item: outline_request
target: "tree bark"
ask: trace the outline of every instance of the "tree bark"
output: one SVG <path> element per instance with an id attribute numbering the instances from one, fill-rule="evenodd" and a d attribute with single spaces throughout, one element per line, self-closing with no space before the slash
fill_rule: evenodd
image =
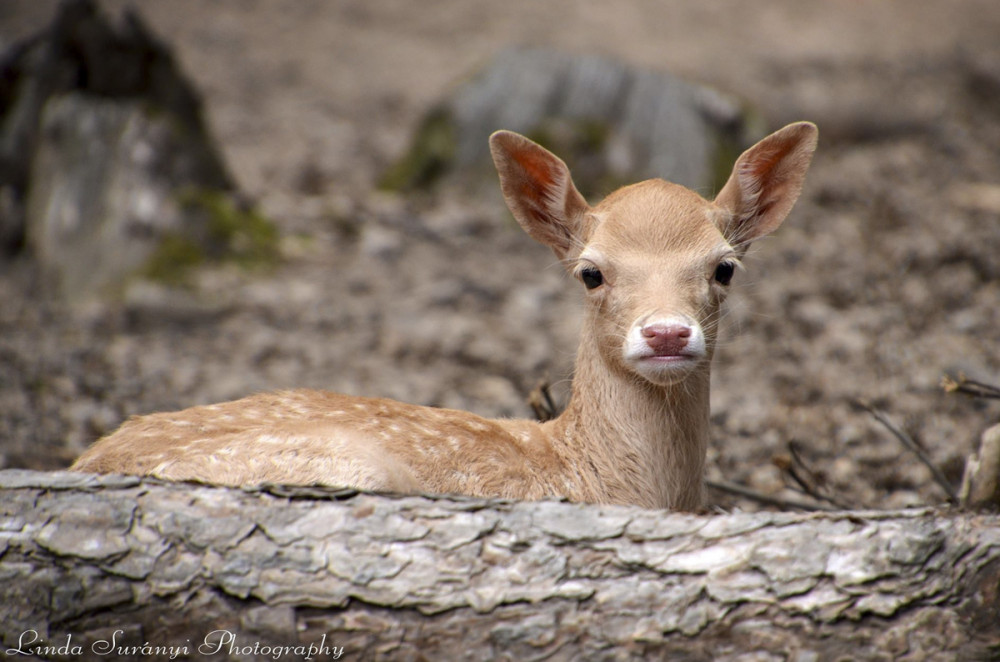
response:
<path id="1" fill-rule="evenodd" d="M 332 659 L 554 659 L 786 660 L 997 659 L 1000 654 L 1000 516 L 948 511 L 848 512 L 807 515 L 772 512 L 707 516 L 581 504 L 376 495 L 347 490 L 275 487 L 243 490 L 124 477 L 14 471 L 0 471 L 0 635 L 9 652 L 47 659 Z"/>

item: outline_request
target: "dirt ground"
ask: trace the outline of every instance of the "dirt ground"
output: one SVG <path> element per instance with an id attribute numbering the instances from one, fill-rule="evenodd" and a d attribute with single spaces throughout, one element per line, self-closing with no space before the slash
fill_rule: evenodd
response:
<path id="1" fill-rule="evenodd" d="M 375 191 L 379 171 L 402 153 L 423 111 L 506 46 L 527 45 L 606 55 L 714 85 L 754 103 L 774 128 L 795 118 L 815 121 L 821 129 L 820 147 L 800 203 L 778 234 L 755 247 L 748 272 L 740 275 L 713 373 L 713 434 L 708 477 L 741 483 L 763 493 L 794 498 L 794 483 L 782 469 L 793 446 L 820 483 L 846 505 L 881 508 L 942 503 L 945 494 L 922 463 L 854 401 L 873 402 L 916 439 L 955 484 L 981 430 L 1000 419 L 1000 405 L 942 392 L 938 384 L 945 373 L 1000 383 L 1000 5 L 993 0 L 767 1 L 710 0 L 694 3 L 444 0 L 245 1 L 157 0 L 141 3 L 141 15 L 175 49 L 183 67 L 204 95 L 211 127 L 237 180 L 283 231 L 284 265 L 258 276 L 221 268 L 202 272 L 192 293 L 137 283 L 120 302 L 67 305 L 46 295 L 27 260 L 0 263 L 0 467 L 62 468 L 90 443 L 129 415 L 227 399 L 265 389 L 305 386 L 468 409 L 487 415 L 531 416 L 524 397 L 544 377 L 564 396 L 577 340 L 578 285 L 562 274 L 550 253 L 514 228 L 493 200 L 472 199 L 455 190 L 408 200 Z M 53 0 L 5 0 L 0 6 L 0 48 L 39 29 L 53 13 Z M 709 490 L 709 504 L 755 510 L 760 504 Z M 113 13 L 125 3 L 102 2 Z"/>

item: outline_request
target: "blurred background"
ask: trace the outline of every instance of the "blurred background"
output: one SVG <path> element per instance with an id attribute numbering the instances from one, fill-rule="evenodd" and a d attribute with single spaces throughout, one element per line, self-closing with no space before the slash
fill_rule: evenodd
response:
<path id="1" fill-rule="evenodd" d="M 0 466 L 57 469 L 130 415 L 236 398 L 256 391 L 304 386 L 471 410 L 489 416 L 532 416 L 527 394 L 542 380 L 564 401 L 575 355 L 579 293 L 548 250 L 524 236 L 505 211 L 483 150 L 489 130 L 523 130 L 565 156 L 592 198 L 629 179 L 662 175 L 712 196 L 740 149 L 789 121 L 808 119 L 820 125 L 821 142 L 800 203 L 777 234 L 756 245 L 731 299 L 713 374 L 713 436 L 708 476 L 772 496 L 875 509 L 943 503 L 948 495 L 927 467 L 857 401 L 879 408 L 916 442 L 954 490 L 983 429 L 1000 419 L 997 402 L 942 391 L 943 374 L 1000 383 L 1000 5 L 990 0 L 766 1 L 707 0 L 699 3 L 474 1 L 164 0 L 65 5 L 49 0 L 5 0 L 0 6 L 0 129 Z M 709 504 L 755 510 L 761 502 L 712 489 Z"/>

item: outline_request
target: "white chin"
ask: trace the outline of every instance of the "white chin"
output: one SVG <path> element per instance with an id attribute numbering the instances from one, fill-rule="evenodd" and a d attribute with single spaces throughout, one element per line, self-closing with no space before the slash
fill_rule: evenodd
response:
<path id="1" fill-rule="evenodd" d="M 699 365 L 703 357 L 697 356 L 679 356 L 663 357 L 658 356 L 633 359 L 629 361 L 633 370 L 639 375 L 648 381 L 658 385 L 670 385 L 680 382 L 692 373 Z"/>

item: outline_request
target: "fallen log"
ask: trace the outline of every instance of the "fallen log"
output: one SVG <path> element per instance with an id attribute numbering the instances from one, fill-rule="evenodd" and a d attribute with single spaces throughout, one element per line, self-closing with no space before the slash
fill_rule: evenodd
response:
<path id="1" fill-rule="evenodd" d="M 603 659 L 766 660 L 994 659 L 1000 651 L 1000 516 L 927 509 L 892 512 L 681 514 L 627 507 L 367 494 L 350 490 L 274 487 L 243 490 L 124 477 L 0 470 L 0 636 L 9 653 L 45 659 L 455 659 Z"/>

